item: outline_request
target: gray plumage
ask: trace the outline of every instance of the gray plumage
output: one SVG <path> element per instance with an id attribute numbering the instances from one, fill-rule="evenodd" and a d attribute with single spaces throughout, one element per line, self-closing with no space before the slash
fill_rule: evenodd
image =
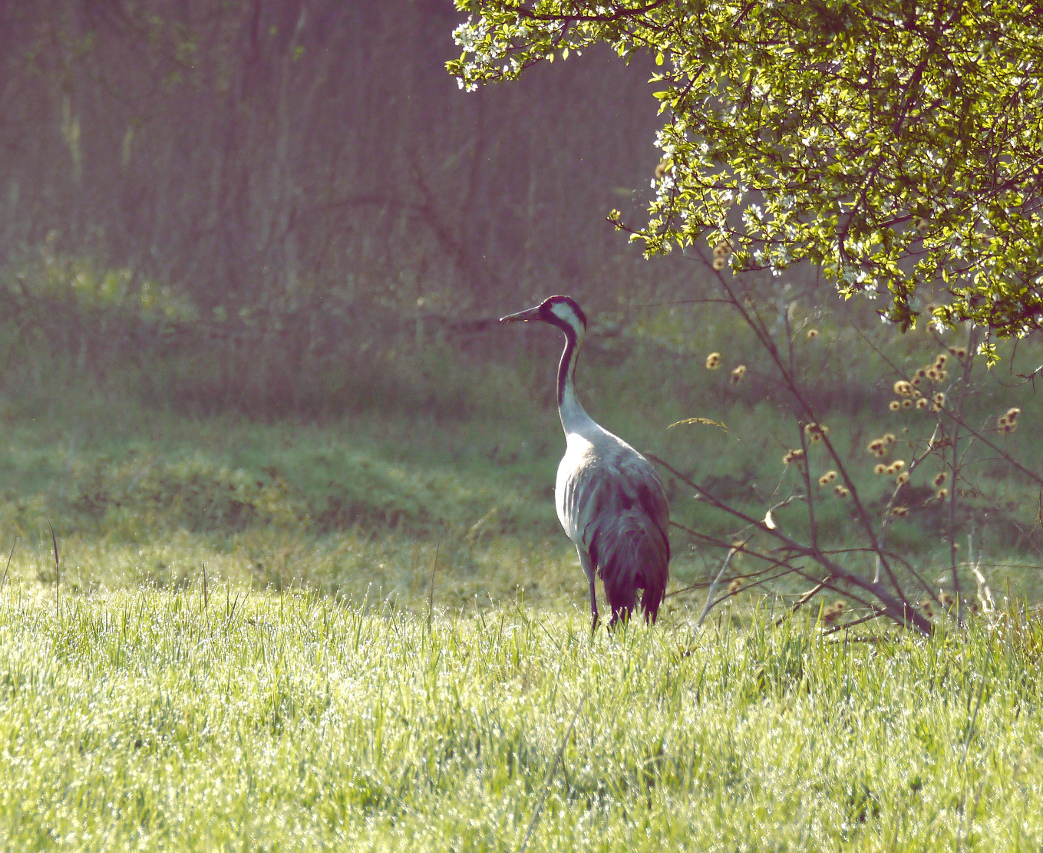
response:
<path id="1" fill-rule="evenodd" d="M 654 622 L 665 592 L 670 554 L 668 537 L 669 509 L 663 484 L 648 460 L 620 438 L 605 430 L 589 417 L 578 401 L 574 386 L 574 372 L 579 349 L 586 329 L 586 317 L 576 302 L 565 296 L 551 296 L 537 307 L 501 318 L 501 322 L 540 321 L 556 325 L 567 337 L 558 372 L 558 408 L 566 439 L 566 452 L 558 467 L 555 489 L 557 515 L 568 537 L 574 543 L 589 584 L 593 627 L 598 623 L 595 577 L 602 578 L 612 615 L 610 626 L 620 619 L 628 618 L 636 603 L 638 588 L 643 590 L 641 602 L 647 621 Z"/>

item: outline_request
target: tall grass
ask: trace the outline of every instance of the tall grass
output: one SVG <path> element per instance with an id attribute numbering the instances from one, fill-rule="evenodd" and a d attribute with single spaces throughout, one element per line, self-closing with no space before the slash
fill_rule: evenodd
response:
<path id="1" fill-rule="evenodd" d="M 806 620 L 773 629 L 762 612 L 746 626 L 694 632 L 687 620 L 590 637 L 582 610 L 522 608 L 409 613 L 385 606 L 343 604 L 311 593 L 260 594 L 194 585 L 177 592 L 138 590 L 64 599 L 58 615 L 48 599 L 8 585 L 0 602 L 0 745 L 0 834 L 7 849 L 188 849 L 519 850 L 606 850 L 994 850 L 1037 849 L 1043 841 L 1043 723 L 1038 713 L 1043 636 L 1038 619 L 1014 610 L 991 627 L 927 640 L 880 636 L 829 642 Z"/>

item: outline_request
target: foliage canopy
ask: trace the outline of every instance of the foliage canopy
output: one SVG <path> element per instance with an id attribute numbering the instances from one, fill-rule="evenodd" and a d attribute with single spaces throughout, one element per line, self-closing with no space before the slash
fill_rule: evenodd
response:
<path id="1" fill-rule="evenodd" d="M 970 319 L 1008 337 L 1042 327 L 1043 303 L 1043 28 L 1036 3 L 1014 0 L 753 0 L 744 3 L 702 0 L 456 0 L 469 17 L 454 33 L 464 54 L 447 65 L 463 86 L 514 78 L 528 66 L 605 42 L 625 59 L 649 50 L 658 68 L 653 77 L 665 120 L 655 142 L 662 151 L 648 225 L 635 233 L 652 255 L 704 241 L 730 243 L 732 269 L 778 272 L 803 259 L 819 266 L 844 294 L 887 292 L 890 319 L 908 326 L 927 311 L 948 325 Z M 930 291 L 945 294 L 940 307 L 928 304 Z"/>

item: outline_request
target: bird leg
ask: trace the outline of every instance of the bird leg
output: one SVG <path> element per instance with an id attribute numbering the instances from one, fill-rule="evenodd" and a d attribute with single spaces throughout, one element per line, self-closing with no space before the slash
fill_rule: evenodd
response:
<path id="1" fill-rule="evenodd" d="M 599 621 L 599 617 L 596 598 L 596 574 L 591 557 L 582 547 L 577 546 L 577 550 L 582 568 L 587 577 L 589 583 L 592 621 L 591 631 L 592 635 L 596 630 Z"/>

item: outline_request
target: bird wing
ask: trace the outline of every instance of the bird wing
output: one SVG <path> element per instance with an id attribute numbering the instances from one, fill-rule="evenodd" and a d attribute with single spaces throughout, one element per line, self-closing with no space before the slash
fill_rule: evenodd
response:
<path id="1" fill-rule="evenodd" d="M 608 433 L 604 433 L 604 438 L 595 443 L 582 436 L 570 433 L 566 453 L 559 466 L 555 492 L 558 517 L 569 539 L 589 552 L 602 573 L 604 560 L 598 560 L 598 550 L 606 559 L 605 547 L 611 530 L 638 527 L 656 544 L 664 566 L 669 559 L 668 525 L 669 513 L 665 490 L 658 475 L 648 460 L 624 442 Z"/>

